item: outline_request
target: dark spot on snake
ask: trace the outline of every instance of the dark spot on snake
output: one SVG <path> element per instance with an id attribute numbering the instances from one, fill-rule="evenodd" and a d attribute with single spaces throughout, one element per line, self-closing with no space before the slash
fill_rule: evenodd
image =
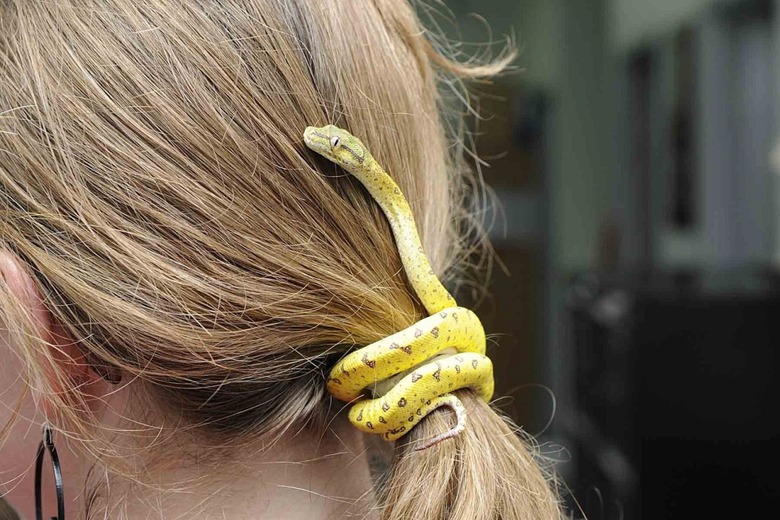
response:
<path id="1" fill-rule="evenodd" d="M 478 361 L 476 360 L 472 360 L 472 364 L 471 362 L 473 368 L 476 369 L 478 365 Z"/>
<path id="2" fill-rule="evenodd" d="M 460 365 L 455 365 L 455 369 L 457 373 L 460 373 L 461 372 L 461 368 Z"/>
<path id="3" fill-rule="evenodd" d="M 412 415 L 410 415 L 408 419 L 408 422 L 413 422 L 414 420 L 414 416 Z"/>
<path id="4" fill-rule="evenodd" d="M 376 365 L 376 361 L 374 360 L 369 360 L 367 354 L 364 354 L 362 361 L 364 364 L 373 369 Z"/>
<path id="5" fill-rule="evenodd" d="M 420 329 L 416 329 L 414 334 L 416 338 L 417 337 L 420 337 L 422 335 L 422 331 Z"/>
<path id="6" fill-rule="evenodd" d="M 399 349 L 400 347 L 397 343 L 393 342 L 390 346 L 389 348 L 392 349 Z"/>
<path id="7" fill-rule="evenodd" d="M 363 418 L 363 414 L 362 409 L 359 413 L 359 414 L 356 419 L 356 420 L 360 422 Z"/>
<path id="8" fill-rule="evenodd" d="M 366 426 L 370 429 L 374 429 L 374 427 L 372 423 L 372 421 L 371 423 L 370 421 L 366 423 Z"/>
<path id="9" fill-rule="evenodd" d="M 401 349 L 404 353 L 410 354 L 412 353 L 412 349 L 411 346 L 406 346 Z"/>
<path id="10" fill-rule="evenodd" d="M 394 194 L 398 195 L 400 194 L 400 190 L 398 188 L 394 188 Z"/>
<path id="11" fill-rule="evenodd" d="M 405 407 L 407 403 L 406 399 L 405 398 L 401 398 L 398 402 L 398 406 L 401 407 Z"/>
<path id="12" fill-rule="evenodd" d="M 447 312 L 446 311 L 442 311 L 440 314 L 441 317 L 443 318 L 447 316 Z"/>
<path id="13" fill-rule="evenodd" d="M 422 377 L 423 376 L 415 372 L 412 374 L 412 378 L 411 380 L 413 383 L 419 381 Z"/>
<path id="14" fill-rule="evenodd" d="M 462 362 L 464 361 L 464 358 L 461 356 L 456 356 L 454 357 L 457 361 Z"/>
<path id="15" fill-rule="evenodd" d="M 442 368 L 438 368 L 433 374 L 433 377 L 438 381 L 440 381 L 441 369 Z"/>
<path id="16" fill-rule="evenodd" d="M 434 327 L 431 331 L 431 334 L 436 338 L 438 338 L 439 330 L 439 328 L 438 327 Z"/>
<path id="17" fill-rule="evenodd" d="M 332 378 L 331 380 L 334 384 L 338 384 L 340 385 L 343 383 L 337 378 Z"/>
<path id="18" fill-rule="evenodd" d="M 386 412 L 389 410 L 390 407 L 385 401 L 382 405 L 382 410 Z"/>
<path id="19" fill-rule="evenodd" d="M 386 421 L 383 416 L 380 416 L 379 418 L 379 422 L 385 424 L 386 424 Z"/>
<path id="20" fill-rule="evenodd" d="M 420 416 L 421 416 L 421 409 L 418 408 L 416 412 L 417 415 Z"/>

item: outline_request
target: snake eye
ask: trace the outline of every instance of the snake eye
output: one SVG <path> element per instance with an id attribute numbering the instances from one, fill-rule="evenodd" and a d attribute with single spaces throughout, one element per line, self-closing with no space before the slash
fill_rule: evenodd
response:
<path id="1" fill-rule="evenodd" d="M 332 148 L 335 148 L 339 146 L 340 142 L 340 138 L 337 136 L 332 136 L 330 139 L 330 144 Z"/>

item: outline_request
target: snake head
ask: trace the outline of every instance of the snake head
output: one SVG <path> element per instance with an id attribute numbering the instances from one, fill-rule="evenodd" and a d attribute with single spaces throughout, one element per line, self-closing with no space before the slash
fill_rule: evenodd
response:
<path id="1" fill-rule="evenodd" d="M 369 156 L 367 149 L 361 141 L 345 130 L 332 125 L 327 125 L 323 127 L 307 127 L 304 132 L 304 141 L 307 147 L 323 156 L 327 159 L 341 166 L 349 171 L 353 171 L 362 167 Z"/>

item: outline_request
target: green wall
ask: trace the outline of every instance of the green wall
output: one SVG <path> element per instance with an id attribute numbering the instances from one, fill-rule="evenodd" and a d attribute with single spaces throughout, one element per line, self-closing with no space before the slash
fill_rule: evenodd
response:
<path id="1" fill-rule="evenodd" d="M 654 36 L 674 29 L 682 23 L 700 13 L 709 6 L 721 0 L 609 0 L 609 12 L 610 38 L 612 46 L 618 49 L 626 49 Z"/>

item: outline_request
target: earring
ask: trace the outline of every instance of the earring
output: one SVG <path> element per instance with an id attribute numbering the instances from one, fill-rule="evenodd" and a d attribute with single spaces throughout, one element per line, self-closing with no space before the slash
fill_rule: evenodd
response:
<path id="1" fill-rule="evenodd" d="M 41 491 L 42 469 L 45 451 L 48 451 L 52 462 L 56 490 L 58 515 L 50 520 L 65 520 L 64 505 L 64 496 L 62 474 L 59 460 L 56 449 L 53 442 L 53 433 L 46 422 L 43 428 L 43 439 L 38 448 L 36 463 L 35 488 L 36 520 L 42 520 L 42 495 Z"/>

